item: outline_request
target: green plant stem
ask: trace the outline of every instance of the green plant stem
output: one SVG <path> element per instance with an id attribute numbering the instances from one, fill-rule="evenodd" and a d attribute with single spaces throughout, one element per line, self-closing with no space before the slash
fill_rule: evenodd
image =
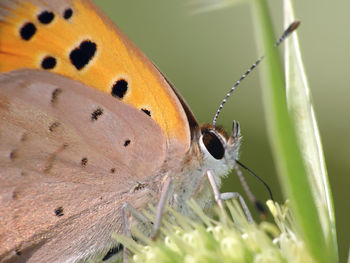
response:
<path id="1" fill-rule="evenodd" d="M 329 262 L 328 251 L 324 238 L 315 203 L 312 195 L 310 183 L 307 178 L 307 174 L 300 151 L 293 124 L 289 116 L 287 107 L 283 69 L 278 51 L 274 46 L 275 38 L 273 33 L 271 20 L 265 0 L 254 0 L 254 10 L 255 26 L 259 45 L 265 50 L 266 58 L 265 65 L 262 66 L 263 92 L 264 105 L 267 118 L 269 136 L 281 183 L 286 197 L 291 200 L 292 207 L 294 211 L 298 225 L 302 235 L 316 262 Z"/>
<path id="2" fill-rule="evenodd" d="M 317 203 L 318 214 L 329 251 L 331 255 L 332 262 L 338 262 L 338 255 L 334 209 L 332 194 L 328 178 L 325 160 L 323 152 L 321 139 L 313 106 L 311 93 L 304 67 L 298 39 L 298 34 L 293 34 L 285 43 L 285 71 L 286 80 L 287 100 L 289 112 L 292 117 L 297 133 L 299 141 L 299 145 L 305 145 L 301 148 L 304 160 L 309 160 L 306 164 L 306 168 L 308 172 L 309 179 L 313 188 L 313 195 Z M 292 0 L 284 0 L 284 23 L 285 27 L 295 20 Z"/>

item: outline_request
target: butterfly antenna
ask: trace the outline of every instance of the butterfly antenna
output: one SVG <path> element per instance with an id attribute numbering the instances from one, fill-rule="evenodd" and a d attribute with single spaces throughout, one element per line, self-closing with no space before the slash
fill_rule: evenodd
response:
<path id="1" fill-rule="evenodd" d="M 224 99 L 222 101 L 214 117 L 213 122 L 213 126 L 215 127 L 219 115 L 224 105 L 227 101 L 227 100 L 240 83 L 244 80 L 251 71 L 258 66 L 259 63 L 263 60 L 264 56 L 260 56 L 255 62 L 240 78 L 234 85 L 226 95 Z M 284 31 L 282 35 L 279 39 L 274 45 L 274 47 L 276 47 L 280 45 L 295 29 L 297 29 L 300 24 L 300 21 L 293 21 L 295 22 L 291 23 L 289 27 Z"/>

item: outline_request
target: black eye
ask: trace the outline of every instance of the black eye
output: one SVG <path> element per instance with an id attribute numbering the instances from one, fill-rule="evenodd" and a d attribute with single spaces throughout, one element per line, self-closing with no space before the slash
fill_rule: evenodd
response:
<path id="1" fill-rule="evenodd" d="M 217 136 L 217 135 L 212 132 L 208 131 L 204 131 L 202 139 L 205 146 L 209 153 L 216 159 L 218 159 L 218 160 L 223 158 L 225 153 L 225 150 L 220 140 Z"/>

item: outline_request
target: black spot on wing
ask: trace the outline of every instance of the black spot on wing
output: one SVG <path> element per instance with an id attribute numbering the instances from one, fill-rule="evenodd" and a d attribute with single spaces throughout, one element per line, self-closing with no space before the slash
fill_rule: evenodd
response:
<path id="1" fill-rule="evenodd" d="M 54 212 L 56 213 L 54 214 L 58 217 L 62 217 L 64 214 L 64 210 L 62 206 L 61 206 L 57 208 L 56 208 Z"/>
<path id="2" fill-rule="evenodd" d="M 49 131 L 51 132 L 55 131 L 56 128 L 60 126 L 60 123 L 58 122 L 53 122 L 49 127 Z"/>
<path id="3" fill-rule="evenodd" d="M 55 58 L 51 56 L 47 56 L 42 60 L 41 65 L 42 69 L 48 70 L 49 69 L 53 69 L 56 65 L 57 63 L 56 58 Z"/>
<path id="4" fill-rule="evenodd" d="M 20 35 L 23 40 L 27 40 L 27 41 L 31 39 L 36 32 L 36 27 L 33 23 L 29 22 L 26 22 L 20 29 Z"/>
<path id="5" fill-rule="evenodd" d="M 97 109 L 92 112 L 94 113 L 91 113 L 91 121 L 95 121 L 98 120 L 99 117 L 103 115 L 103 109 L 101 108 L 97 108 Z"/>
<path id="6" fill-rule="evenodd" d="M 19 199 L 19 194 L 15 189 L 12 193 L 12 199 L 15 200 Z"/>
<path id="7" fill-rule="evenodd" d="M 143 108 L 141 110 L 148 115 L 151 116 L 151 112 L 147 109 Z"/>
<path id="8" fill-rule="evenodd" d="M 12 150 L 10 153 L 9 157 L 11 161 L 13 161 L 18 158 L 18 150 L 14 149 L 16 150 Z"/>
<path id="9" fill-rule="evenodd" d="M 124 142 L 124 147 L 127 147 L 130 143 L 131 141 L 129 139 Z"/>
<path id="10" fill-rule="evenodd" d="M 110 173 L 114 174 L 116 170 L 115 168 L 111 168 L 110 171 Z"/>
<path id="11" fill-rule="evenodd" d="M 97 49 L 97 45 L 93 42 L 89 40 L 85 40 L 80 43 L 79 47 L 74 48 L 70 53 L 70 60 L 72 64 L 76 69 L 80 70 L 82 69 L 88 64 L 95 54 Z"/>
<path id="12" fill-rule="evenodd" d="M 113 84 L 112 90 L 111 92 L 112 96 L 117 97 L 122 99 L 125 95 L 128 89 L 128 82 L 126 80 L 122 79 L 121 79 L 117 81 Z"/>
<path id="13" fill-rule="evenodd" d="M 66 8 L 68 9 L 65 9 L 63 14 L 63 18 L 67 20 L 72 17 L 73 13 L 73 10 L 70 8 Z"/>
<path id="14" fill-rule="evenodd" d="M 81 159 L 81 166 L 83 166 L 83 167 L 87 166 L 88 160 L 89 159 L 85 157 Z"/>
<path id="15" fill-rule="evenodd" d="M 44 24 L 48 24 L 52 22 L 54 18 L 54 13 L 49 11 L 45 11 L 41 12 L 38 16 L 38 20 L 40 21 L 40 23 Z"/>
<path id="16" fill-rule="evenodd" d="M 28 134 L 27 133 L 23 133 L 20 140 L 22 141 L 20 142 L 24 142 L 28 140 Z"/>
<path id="17" fill-rule="evenodd" d="M 51 102 L 52 104 L 57 103 L 59 95 L 63 92 L 62 89 L 58 88 L 57 88 L 52 92 L 51 97 Z"/>

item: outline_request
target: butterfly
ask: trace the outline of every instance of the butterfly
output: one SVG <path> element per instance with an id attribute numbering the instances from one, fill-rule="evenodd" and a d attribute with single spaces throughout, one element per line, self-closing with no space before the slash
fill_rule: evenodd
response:
<path id="1" fill-rule="evenodd" d="M 157 205 L 167 180 L 171 178 L 171 186 L 167 204 L 186 215 L 192 214 L 185 202 L 193 197 L 203 209 L 210 209 L 213 202 L 213 194 L 207 175 L 209 171 L 218 187 L 221 180 L 233 167 L 237 159 L 241 138 L 238 122 L 234 122 L 232 133 L 228 135 L 221 129 L 209 124 L 199 125 L 186 102 L 174 87 L 149 59 L 89 0 L 66 0 L 62 1 L 46 0 L 7 0 L 0 3 L 0 193 L 0 261 L 57 262 L 74 262 L 85 261 L 106 252 L 117 244 L 111 234 L 123 231 L 122 204 L 128 204 L 137 211 L 141 211 L 150 203 Z"/>

